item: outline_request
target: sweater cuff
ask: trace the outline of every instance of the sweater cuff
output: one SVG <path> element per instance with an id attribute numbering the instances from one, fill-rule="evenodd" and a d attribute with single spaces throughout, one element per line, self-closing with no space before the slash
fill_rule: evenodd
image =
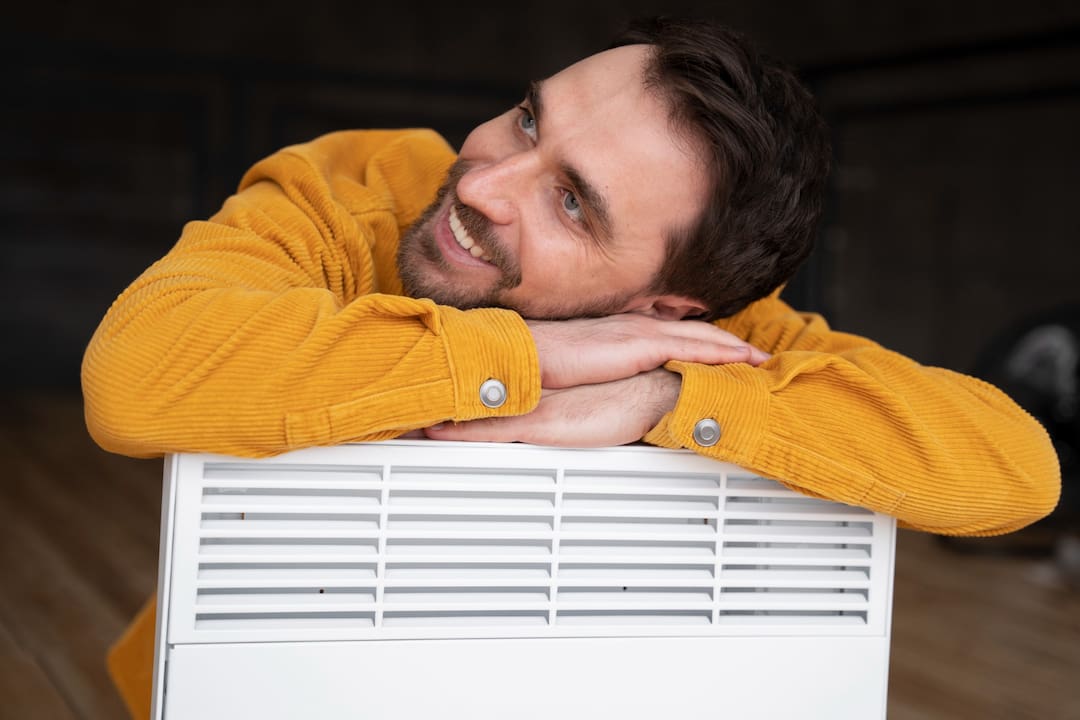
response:
<path id="1" fill-rule="evenodd" d="M 751 468 L 767 429 L 770 395 L 764 374 L 752 366 L 740 363 L 712 366 L 671 360 L 665 367 L 682 375 L 682 386 L 676 406 L 643 440 L 668 447 L 686 448 L 718 459 Z M 713 420 L 719 425 L 719 437 L 714 444 L 704 444 L 695 437 L 695 428 L 703 427 L 698 423 Z"/>
<path id="2" fill-rule="evenodd" d="M 441 334 L 445 346 L 455 393 L 455 420 L 463 421 L 487 417 L 520 415 L 532 411 L 539 402 L 541 391 L 539 362 L 532 336 L 522 318 L 513 311 L 497 309 L 478 309 L 463 311 L 452 308 L 441 308 Z"/>

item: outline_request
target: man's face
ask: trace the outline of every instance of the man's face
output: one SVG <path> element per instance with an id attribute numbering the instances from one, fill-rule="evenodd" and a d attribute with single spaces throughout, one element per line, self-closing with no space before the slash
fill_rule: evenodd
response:
<path id="1" fill-rule="evenodd" d="M 649 52 L 645 45 L 617 48 L 590 57 L 533 86 L 522 105 L 476 128 L 468 137 L 438 198 L 402 239 L 398 261 L 407 294 L 458 307 L 508 307 L 530 318 L 565 318 L 633 311 L 677 316 L 700 310 L 686 299 L 655 295 L 649 288 L 664 259 L 668 234 L 691 223 L 703 208 L 707 179 L 693 144 L 672 129 L 666 104 L 644 85 L 642 71 Z"/>

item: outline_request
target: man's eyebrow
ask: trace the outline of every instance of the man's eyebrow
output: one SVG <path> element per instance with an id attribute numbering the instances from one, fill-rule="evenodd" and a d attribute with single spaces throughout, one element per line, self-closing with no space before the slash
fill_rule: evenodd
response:
<path id="1" fill-rule="evenodd" d="M 589 225 L 597 241 L 602 245 L 608 244 L 613 240 L 611 219 L 606 199 L 579 171 L 564 160 L 560 165 L 560 171 L 565 175 L 578 199 L 590 219 Z M 530 82 L 526 95 L 526 101 L 531 111 L 539 133 L 542 123 L 544 110 L 543 97 L 543 79 Z"/>

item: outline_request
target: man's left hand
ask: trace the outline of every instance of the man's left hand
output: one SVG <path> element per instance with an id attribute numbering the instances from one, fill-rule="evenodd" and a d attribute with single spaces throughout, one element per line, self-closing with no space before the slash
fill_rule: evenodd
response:
<path id="1" fill-rule="evenodd" d="M 449 422 L 429 428 L 424 431 L 429 438 L 444 440 L 507 442 L 524 442 L 532 444 L 568 447 L 600 447 L 626 444 L 639 440 L 661 420 L 662 416 L 674 408 L 679 395 L 681 376 L 661 368 L 616 381 L 548 390 L 544 390 L 537 408 L 526 415 L 485 419 L 456 423 Z"/>

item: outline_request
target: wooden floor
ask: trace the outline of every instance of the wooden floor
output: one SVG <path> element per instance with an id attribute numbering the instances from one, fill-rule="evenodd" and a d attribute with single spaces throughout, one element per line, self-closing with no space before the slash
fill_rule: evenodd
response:
<path id="1" fill-rule="evenodd" d="M 38 396 L 4 399 L 0 416 L 0 718 L 113 720 L 126 717 L 102 663 L 106 648 L 155 586 L 159 518 L 160 462 L 117 458 L 97 449 L 84 432 L 78 396 Z M 893 623 L 889 720 L 953 719 L 1080 720 L 1080 590 L 1069 588 L 1050 561 L 988 553 L 956 552 L 929 536 L 902 531 L 899 537 Z"/>

